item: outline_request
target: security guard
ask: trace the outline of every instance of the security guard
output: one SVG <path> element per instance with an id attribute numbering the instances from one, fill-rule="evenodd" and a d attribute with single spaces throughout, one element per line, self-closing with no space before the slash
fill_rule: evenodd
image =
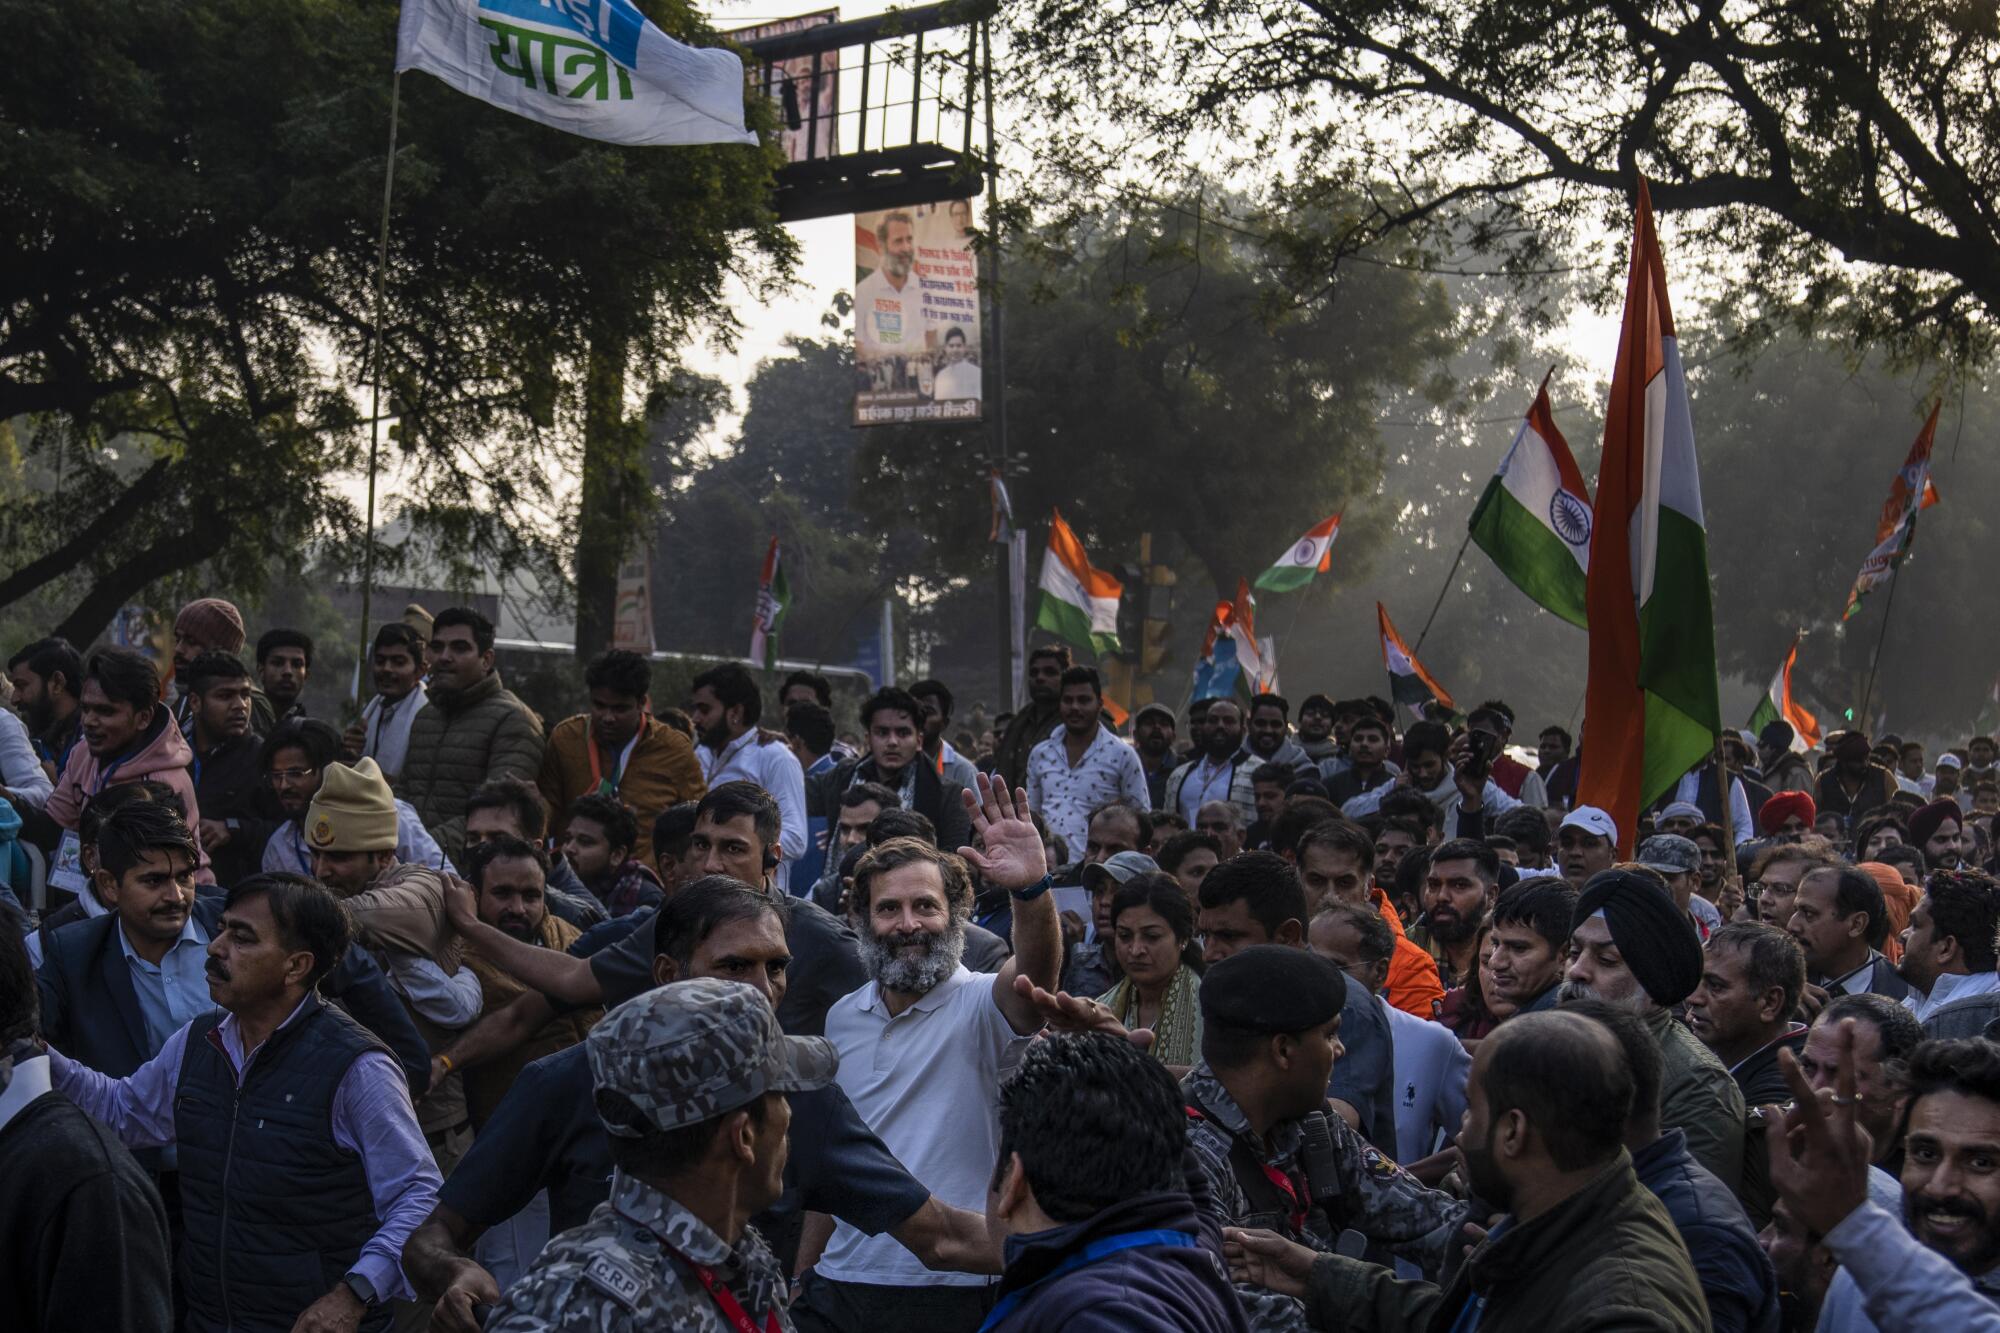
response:
<path id="1" fill-rule="evenodd" d="M 1347 988 L 1336 966 L 1300 948 L 1259 944 L 1211 966 L 1201 984 L 1202 1060 L 1182 1081 L 1191 1147 L 1223 1226 L 1269 1229 L 1322 1252 L 1333 1253 L 1339 1233 L 1350 1228 L 1437 1273 L 1468 1212 L 1468 1205 L 1418 1182 L 1327 1109 L 1327 1085 L 1340 1048 L 1338 1033 Z M 1300 1302 L 1259 1288 L 1238 1286 L 1253 1329 L 1288 1330 L 1307 1327 Z"/>
<path id="2" fill-rule="evenodd" d="M 703 978 L 659 988 L 618 1006 L 592 1031 L 586 1042 L 598 1111 L 614 1141 L 615 1169 L 609 1199 L 583 1224 L 553 1239 L 529 1273 L 509 1291 L 486 1326 L 488 1333 L 540 1333 L 544 1330 L 713 1330 L 717 1333 L 780 1333 L 793 1327 L 783 1305 L 785 1277 L 767 1245 L 744 1221 L 779 1196 L 790 1112 L 784 1093 L 820 1088 L 832 1081 L 838 1060 L 825 1039 L 784 1036 L 768 1002 L 747 984 Z"/>

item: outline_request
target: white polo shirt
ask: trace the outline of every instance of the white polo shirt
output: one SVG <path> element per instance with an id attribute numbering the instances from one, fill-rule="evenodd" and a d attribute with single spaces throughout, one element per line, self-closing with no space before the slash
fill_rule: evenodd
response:
<path id="1" fill-rule="evenodd" d="M 827 1012 L 825 1034 L 840 1056 L 837 1081 L 861 1116 L 911 1174 L 943 1202 L 982 1212 L 998 1151 L 997 1091 L 1000 1082 L 1019 1060 L 1031 1037 L 1016 1034 L 993 998 L 994 977 L 961 967 L 897 1017 L 890 1017 L 874 981 L 835 1002 Z M 983 1286 L 993 1280 L 983 1275 L 932 1271 L 888 1234 L 871 1237 L 840 1221 L 816 1268 L 822 1276 L 837 1281 L 883 1285 Z"/>

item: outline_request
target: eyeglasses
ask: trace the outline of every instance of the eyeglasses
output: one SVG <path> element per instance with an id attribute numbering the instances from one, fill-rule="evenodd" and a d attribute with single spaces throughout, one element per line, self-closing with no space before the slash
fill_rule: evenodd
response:
<path id="1" fill-rule="evenodd" d="M 302 782 L 317 774 L 317 768 L 306 768 L 304 769 L 288 769 L 274 770 L 266 775 L 267 782 L 273 785 L 278 785 Z"/>

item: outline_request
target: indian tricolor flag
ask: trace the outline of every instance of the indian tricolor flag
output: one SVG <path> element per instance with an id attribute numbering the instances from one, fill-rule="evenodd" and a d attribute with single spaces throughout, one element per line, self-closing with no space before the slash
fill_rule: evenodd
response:
<path id="1" fill-rule="evenodd" d="M 1509 449 L 1474 510 L 1469 535 L 1511 581 L 1539 605 L 1579 628 L 1587 626 L 1586 589 L 1593 513 L 1581 473 L 1553 418 L 1545 378 Z"/>
<path id="2" fill-rule="evenodd" d="M 1411 652 L 1389 618 L 1383 605 L 1377 602 L 1378 622 L 1385 668 L 1390 675 L 1392 699 L 1418 713 L 1429 702 L 1435 701 L 1447 709 L 1455 709 L 1454 701 L 1421 664 Z"/>
<path id="3" fill-rule="evenodd" d="M 1259 589 L 1275 592 L 1291 591 L 1309 584 L 1316 574 L 1329 571 L 1331 547 L 1337 536 L 1340 514 L 1328 518 L 1301 536 L 1291 548 L 1257 578 L 1254 586 Z"/>
<path id="4" fill-rule="evenodd" d="M 1036 619 L 1037 626 L 1075 645 L 1101 654 L 1118 650 L 1117 613 L 1123 585 L 1114 577 L 1092 567 L 1082 544 L 1058 512 L 1054 510 L 1047 552 L 1040 576 L 1041 597 Z"/>
<path id="5" fill-rule="evenodd" d="M 1640 812 L 1712 751 L 1721 726 L 1705 528 L 1689 404 L 1647 184 L 1641 177 L 1622 328 L 1608 406 L 1587 581 L 1589 659 L 1578 804 L 1602 807 L 1621 831 L 1635 830 Z"/>
<path id="6" fill-rule="evenodd" d="M 1814 715 L 1794 701 L 1791 685 L 1791 679 L 1798 652 L 1801 633 L 1795 633 L 1794 639 L 1766 694 L 1751 715 L 1748 726 L 1752 732 L 1761 734 L 1763 728 L 1773 721 L 1782 719 L 1793 728 L 1794 738 L 1789 749 L 1803 755 L 1819 745 L 1821 737 L 1819 725 Z"/>

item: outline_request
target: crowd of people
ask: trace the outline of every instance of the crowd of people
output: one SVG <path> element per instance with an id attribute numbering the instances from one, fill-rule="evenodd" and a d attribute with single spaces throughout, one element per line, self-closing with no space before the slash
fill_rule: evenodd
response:
<path id="1" fill-rule="evenodd" d="M 348 727 L 308 714 L 311 637 L 279 626 L 250 642 L 236 607 L 211 597 L 177 615 L 171 659 L 44 638 L 11 654 L 0 754 L 0 1328 L 311 1332 L 683 1329 L 885 1333 L 991 1330 L 1815 1330 L 2000 1329 L 2000 771 L 1991 737 L 1929 756 L 1919 741 L 1846 732 L 1809 751 L 1784 722 L 1731 736 L 1629 827 L 1577 799 L 1580 758 L 1560 726 L 1521 749 L 1504 702 L 1407 723 L 1382 699 L 1210 698 L 1109 724 L 1099 675 L 1055 645 L 1031 653 L 1025 704 L 975 731 L 940 680 L 876 690 L 844 736 L 826 679 L 712 666 L 681 700 L 655 699 L 648 659 L 610 650 L 582 668 L 587 710 L 550 726 L 502 684 L 492 626 L 476 609 L 411 610 L 372 639 L 372 696 Z"/>

